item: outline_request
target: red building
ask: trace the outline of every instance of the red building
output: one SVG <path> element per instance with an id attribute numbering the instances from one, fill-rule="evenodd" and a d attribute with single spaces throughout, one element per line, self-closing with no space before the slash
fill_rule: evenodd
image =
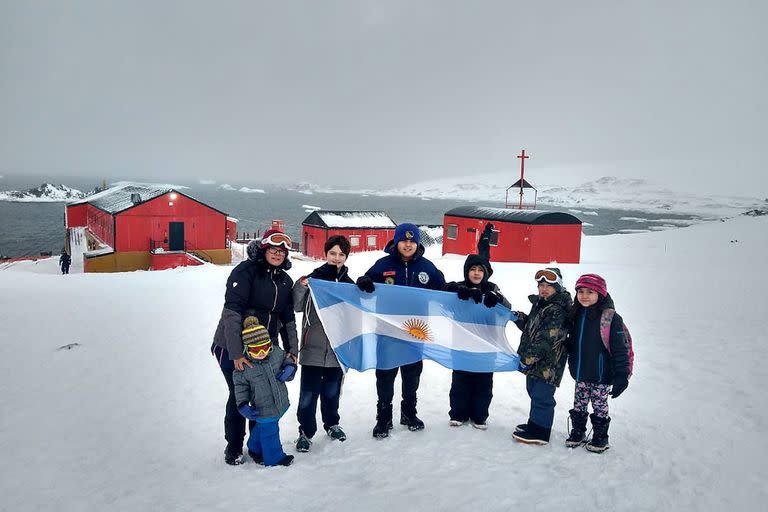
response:
<path id="1" fill-rule="evenodd" d="M 491 239 L 491 260 L 500 262 L 571 263 L 578 263 L 580 258 L 580 246 L 582 230 L 581 221 L 574 216 L 566 213 L 550 211 L 509 209 L 485 207 L 461 206 L 444 213 L 444 221 L 443 254 L 449 253 L 465 255 L 477 252 L 477 243 L 486 223 L 491 222 L 494 227 Z"/>
<path id="2" fill-rule="evenodd" d="M 130 184 L 112 188 L 66 206 L 66 228 L 85 227 L 90 250 L 85 255 L 84 268 L 86 272 L 107 272 L 170 268 L 174 266 L 200 264 L 204 261 L 221 264 L 231 262 L 230 242 L 236 235 L 236 220 L 229 217 L 224 213 L 169 187 Z"/>
<path id="3" fill-rule="evenodd" d="M 351 241 L 351 252 L 357 252 L 383 250 L 388 242 L 394 237 L 395 223 L 386 213 L 378 211 L 331 211 L 321 210 L 311 213 L 302 223 L 301 245 L 303 254 L 316 259 L 325 259 L 324 244 L 329 237 L 336 235 L 343 235 Z"/>

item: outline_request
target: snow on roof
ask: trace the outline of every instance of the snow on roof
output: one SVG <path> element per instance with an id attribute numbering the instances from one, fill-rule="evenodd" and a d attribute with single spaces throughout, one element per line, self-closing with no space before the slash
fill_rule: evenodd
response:
<path id="1" fill-rule="evenodd" d="M 363 228 L 394 229 L 396 224 L 385 212 L 379 211 L 325 211 L 322 210 L 311 213 L 302 224 L 333 228 Z"/>
<path id="2" fill-rule="evenodd" d="M 178 191 L 177 187 L 167 184 L 156 184 L 123 182 L 101 192 L 97 193 L 75 202 L 68 203 L 68 206 L 72 206 L 84 204 L 90 204 L 98 208 L 111 214 L 115 214 L 123 211 L 172 191 Z M 134 194 L 138 195 L 139 202 L 132 201 Z M 198 202 L 200 202 L 185 194 L 185 196 Z M 206 206 L 215 210 L 216 209 L 207 205 Z"/>
<path id="3" fill-rule="evenodd" d="M 100 209 L 113 214 L 123 211 L 136 205 L 142 203 L 160 196 L 173 190 L 164 186 L 151 186 L 127 185 L 115 189 L 109 194 L 104 195 L 95 199 L 86 198 L 84 201 Z M 132 199 L 136 193 L 141 201 L 134 203 Z"/>

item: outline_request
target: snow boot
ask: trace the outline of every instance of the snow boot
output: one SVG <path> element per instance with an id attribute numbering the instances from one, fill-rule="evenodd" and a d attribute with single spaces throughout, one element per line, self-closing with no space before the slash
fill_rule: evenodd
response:
<path id="1" fill-rule="evenodd" d="M 296 451 L 304 453 L 309 451 L 312 443 L 311 439 L 304 434 L 300 428 L 299 433 L 300 433 L 299 437 L 296 441 Z"/>
<path id="2" fill-rule="evenodd" d="M 610 417 L 603 418 L 591 413 L 590 417 L 593 429 L 592 439 L 586 446 L 587 450 L 594 453 L 601 453 L 610 448 L 609 441 L 608 430 L 610 422 Z"/>
<path id="3" fill-rule="evenodd" d="M 487 422 L 483 421 L 482 422 L 478 421 L 479 422 L 473 421 L 471 422 L 473 427 L 480 430 L 486 430 L 488 427 Z"/>
<path id="4" fill-rule="evenodd" d="M 393 428 L 392 419 L 392 407 L 391 403 L 387 404 L 383 404 L 379 403 L 377 406 L 377 421 L 372 434 L 374 438 L 385 438 L 389 436 L 389 431 Z"/>
<path id="5" fill-rule="evenodd" d="M 346 435 L 342 429 L 339 425 L 333 425 L 327 429 L 327 435 L 333 440 L 337 440 L 341 442 L 346 441 Z"/>
<path id="6" fill-rule="evenodd" d="M 529 421 L 524 431 L 517 431 L 512 434 L 513 438 L 519 442 L 527 444 L 544 445 L 548 444 L 550 438 L 551 428 L 545 428 Z"/>
<path id="7" fill-rule="evenodd" d="M 517 425 L 514 432 L 521 432 L 525 431 L 528 427 L 528 423 L 523 423 L 525 424 L 521 424 Z"/>
<path id="8" fill-rule="evenodd" d="M 565 440 L 566 447 L 577 447 L 584 443 L 586 439 L 586 424 L 588 416 L 588 411 L 577 411 L 574 409 L 569 410 L 571 425 L 570 436 Z"/>
<path id="9" fill-rule="evenodd" d="M 227 445 L 224 453 L 225 463 L 229 465 L 239 465 L 243 464 L 242 448 L 238 449 L 231 445 Z"/>
<path id="10" fill-rule="evenodd" d="M 400 424 L 407 426 L 410 431 L 416 431 L 423 430 L 425 427 L 424 422 L 418 418 L 416 408 L 416 401 L 409 401 L 403 400 L 401 403 L 401 411 Z"/>
<path id="11" fill-rule="evenodd" d="M 406 425 L 410 431 L 415 431 L 424 430 L 425 426 L 424 422 L 418 418 L 415 411 L 411 414 L 401 413 L 400 424 L 402 425 Z"/>
<path id="12" fill-rule="evenodd" d="M 462 426 L 465 424 L 465 421 L 464 421 L 452 419 L 449 421 L 449 425 L 453 427 L 457 427 Z"/>

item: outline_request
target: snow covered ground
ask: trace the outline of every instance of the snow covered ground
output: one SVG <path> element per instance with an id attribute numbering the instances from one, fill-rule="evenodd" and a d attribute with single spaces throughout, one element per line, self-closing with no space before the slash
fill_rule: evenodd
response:
<path id="1" fill-rule="evenodd" d="M 427 362 L 419 394 L 419 411 L 428 428 L 414 434 L 397 425 L 390 439 L 372 439 L 376 398 L 373 372 L 348 374 L 340 412 L 348 441 L 334 444 L 319 434 L 309 454 L 295 454 L 297 380 L 289 385 L 293 405 L 281 423 L 283 447 L 298 458 L 291 468 L 266 468 L 250 463 L 231 468 L 222 462 L 225 383 L 207 349 L 220 313 L 228 267 L 204 266 L 153 272 L 60 276 L 55 259 L 20 263 L 0 272 L 0 388 L 3 398 L 0 408 L 0 509 L 5 510 L 361 510 L 365 511 L 442 510 L 763 510 L 767 501 L 768 411 L 765 397 L 768 322 L 763 294 L 768 286 L 765 259 L 768 242 L 768 218 L 741 218 L 660 232 L 584 238 L 582 264 L 561 266 L 569 289 L 581 272 L 597 272 L 603 275 L 635 339 L 635 375 L 623 397 L 611 402 L 611 449 L 602 455 L 564 448 L 567 410 L 571 407 L 573 382 L 567 374 L 556 396 L 558 402 L 551 444 L 542 448 L 518 444 L 510 438 L 513 427 L 526 419 L 528 404 L 522 374 L 496 374 L 488 431 L 448 427 L 449 370 Z M 496 263 L 493 277 L 516 308 L 526 308 L 526 295 L 535 289 L 532 275 L 537 265 Z M 460 278 L 463 257 L 439 255 L 439 247 L 428 252 L 450 280 Z M 380 255 L 373 253 L 350 258 L 351 275 L 358 276 Z M 316 263 L 296 260 L 291 276 L 306 274 Z M 514 326 L 509 331 L 513 347 L 519 338 Z"/>

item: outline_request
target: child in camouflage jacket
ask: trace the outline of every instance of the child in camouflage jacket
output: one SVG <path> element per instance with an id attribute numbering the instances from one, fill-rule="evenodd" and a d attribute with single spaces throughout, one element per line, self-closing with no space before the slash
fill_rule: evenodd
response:
<path id="1" fill-rule="evenodd" d="M 528 423 L 518 425 L 512 436 L 519 442 L 543 445 L 549 442 L 556 402 L 554 396 L 563 376 L 567 355 L 565 340 L 568 332 L 567 317 L 573 303 L 569 292 L 564 289 L 561 272 L 558 268 L 547 268 L 537 271 L 534 278 L 538 283 L 538 294 L 528 296 L 532 306 L 529 314 L 517 312 L 518 319 L 515 323 L 522 332 L 518 353 L 521 361 L 520 371 L 526 375 L 526 388 L 531 401 Z"/>

